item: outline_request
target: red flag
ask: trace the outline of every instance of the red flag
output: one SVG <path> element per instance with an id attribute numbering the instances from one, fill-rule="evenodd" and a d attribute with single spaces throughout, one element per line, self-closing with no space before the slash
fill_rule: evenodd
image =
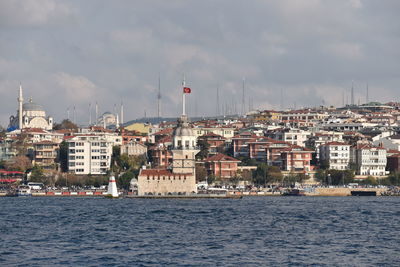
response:
<path id="1" fill-rule="evenodd" d="M 191 89 L 188 87 L 183 87 L 183 93 L 185 93 L 190 94 L 191 93 Z"/>

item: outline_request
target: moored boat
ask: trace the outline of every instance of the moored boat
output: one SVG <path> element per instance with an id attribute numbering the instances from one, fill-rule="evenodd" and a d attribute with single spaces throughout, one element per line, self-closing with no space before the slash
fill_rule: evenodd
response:
<path id="1" fill-rule="evenodd" d="M 17 196 L 22 197 L 28 196 L 32 196 L 31 190 L 30 186 L 26 185 L 20 185 L 17 189 Z"/>
<path id="2" fill-rule="evenodd" d="M 304 190 L 298 189 L 289 189 L 285 190 L 282 194 L 284 196 L 305 196 L 305 194 Z"/>

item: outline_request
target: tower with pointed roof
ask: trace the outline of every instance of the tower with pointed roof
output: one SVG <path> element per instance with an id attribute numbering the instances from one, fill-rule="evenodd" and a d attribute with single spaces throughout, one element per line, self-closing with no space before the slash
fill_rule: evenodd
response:
<path id="1" fill-rule="evenodd" d="M 185 109 L 185 92 L 181 92 L 183 93 L 182 100 L 182 115 L 178 120 L 178 124 L 173 133 L 173 147 L 172 151 L 173 157 L 172 169 L 173 173 L 195 173 L 195 155 L 200 151 L 197 147 L 197 138 L 190 124 L 189 124 Z M 186 85 L 184 77 L 182 85 L 184 89 Z"/>

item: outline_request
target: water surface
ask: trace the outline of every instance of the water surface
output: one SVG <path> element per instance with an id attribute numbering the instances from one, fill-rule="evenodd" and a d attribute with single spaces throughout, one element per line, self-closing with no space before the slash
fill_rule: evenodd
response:
<path id="1" fill-rule="evenodd" d="M 0 198 L 0 266 L 53 266 L 57 265 L 82 266 L 272 266 L 400 266 L 399 246 L 400 242 L 400 198 L 392 197 L 252 197 L 240 199 L 123 199 L 38 197 L 34 198 Z"/>

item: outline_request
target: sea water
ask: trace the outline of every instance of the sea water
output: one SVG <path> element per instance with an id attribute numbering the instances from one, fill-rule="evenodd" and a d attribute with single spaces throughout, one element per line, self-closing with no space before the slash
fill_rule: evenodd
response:
<path id="1" fill-rule="evenodd" d="M 0 198 L 0 266 L 184 266 L 400 266 L 400 197 L 249 197 L 241 199 L 127 199 L 31 197 L 27 198 Z"/>

